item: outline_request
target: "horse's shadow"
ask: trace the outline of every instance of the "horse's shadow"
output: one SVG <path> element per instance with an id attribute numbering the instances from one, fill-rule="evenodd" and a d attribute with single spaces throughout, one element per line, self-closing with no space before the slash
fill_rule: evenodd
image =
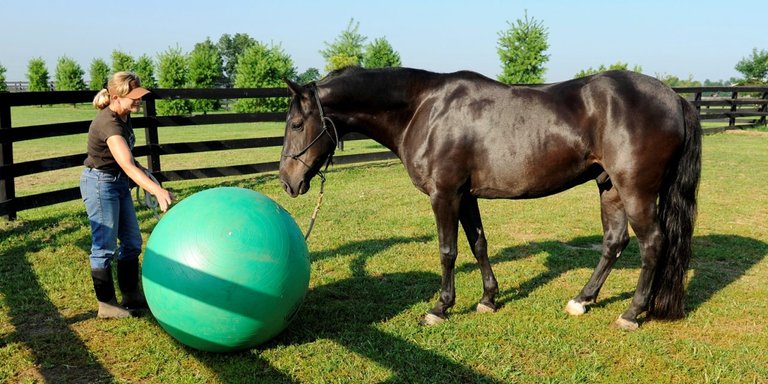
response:
<path id="1" fill-rule="evenodd" d="M 343 280 L 311 289 L 308 293 L 301 311 L 290 327 L 276 338 L 264 345 L 260 349 L 311 343 L 327 339 L 390 370 L 394 374 L 388 381 L 397 382 L 424 382 L 438 380 L 467 383 L 493 383 L 495 380 L 436 353 L 425 350 L 408 341 L 377 329 L 376 324 L 389 320 L 416 304 L 425 302 L 434 296 L 440 281 L 439 274 L 423 272 L 398 272 L 372 276 L 364 272 L 365 260 L 396 244 L 428 240 L 432 237 L 397 237 L 383 240 L 369 240 L 348 243 L 333 250 L 314 253 L 310 256 L 314 262 L 331 257 L 359 253 L 360 248 L 367 250 L 349 264 L 353 276 Z M 268 364 L 258 356 L 258 349 L 255 353 L 245 352 L 234 355 L 254 362 L 253 369 L 240 370 L 236 377 L 231 376 L 234 371 L 227 368 L 232 362 L 220 355 L 192 351 L 202 361 L 206 362 L 224 382 L 262 381 L 267 382 L 293 382 L 290 378 Z M 404 362 L 418 360 L 418 364 Z"/>
<path id="2" fill-rule="evenodd" d="M 695 311 L 705 303 L 715 294 L 735 281 L 756 264 L 768 255 L 768 244 L 759 240 L 736 235 L 708 235 L 693 237 L 693 254 L 690 265 L 690 270 L 694 271 L 687 287 L 686 310 L 690 312 Z M 514 287 L 500 290 L 498 301 L 499 305 L 528 297 L 535 290 L 551 282 L 570 270 L 583 268 L 593 270 L 596 266 L 600 256 L 599 246 L 603 240 L 601 236 L 587 236 L 573 239 L 567 242 L 552 240 L 529 243 L 521 246 L 505 248 L 490 259 L 492 263 L 519 260 L 544 251 L 547 255 L 545 263 L 546 270 Z M 636 242 L 634 238 L 614 266 L 614 269 L 640 269 L 640 258 Z M 635 289 L 611 297 L 599 298 L 593 308 L 599 308 L 614 302 L 630 299 Z M 457 267 L 457 272 L 473 272 L 479 269 L 475 263 L 465 263 Z M 571 292 L 574 297 L 579 292 Z M 610 284 L 610 277 L 605 284 Z"/>
<path id="3" fill-rule="evenodd" d="M 382 331 L 376 325 L 397 316 L 415 305 L 431 301 L 439 288 L 440 278 L 437 273 L 417 272 L 399 272 L 373 276 L 365 273 L 365 261 L 397 243 L 433 241 L 431 236 L 406 238 L 394 238 L 347 243 L 335 249 L 311 254 L 314 261 L 365 251 L 350 262 L 351 278 L 314 288 L 308 294 L 303 308 L 296 320 L 285 332 L 261 348 L 303 344 L 328 339 L 390 370 L 394 375 L 389 381 L 406 382 L 424 382 L 445 379 L 452 382 L 495 382 L 495 380 L 436 353 L 424 349 L 406 340 Z M 696 271 L 688 286 L 687 309 L 692 312 L 707 302 L 713 295 L 733 282 L 768 255 L 768 244 L 754 239 L 731 235 L 710 235 L 694 238 L 694 256 L 690 267 Z M 491 258 L 494 263 L 518 260 L 546 251 L 545 271 L 523 282 L 519 286 L 503 289 L 500 295 L 500 303 L 523 299 L 570 270 L 584 268 L 593 269 L 601 254 L 591 246 L 601 242 L 599 235 L 573 239 L 565 243 L 556 240 L 530 243 L 522 246 L 505 248 Z M 250 355 L 257 367 L 250 378 L 274 382 L 292 382 L 289 378 L 260 358 Z M 209 366 L 220 374 L 222 381 L 239 381 L 242 377 L 228 377 L 232 371 L 221 368 L 232 363 L 221 357 L 200 353 L 198 358 L 209 361 Z M 640 263 L 637 246 L 630 244 L 614 268 L 637 269 Z M 597 308 L 612 302 L 630 299 L 632 291 L 599 300 Z M 461 264 L 456 271 L 478 273 L 476 263 Z M 406 363 L 401 356 L 409 356 L 409 361 L 418 361 L 419 365 Z M 723 263 L 728 260 L 728 273 L 723 274 Z"/>

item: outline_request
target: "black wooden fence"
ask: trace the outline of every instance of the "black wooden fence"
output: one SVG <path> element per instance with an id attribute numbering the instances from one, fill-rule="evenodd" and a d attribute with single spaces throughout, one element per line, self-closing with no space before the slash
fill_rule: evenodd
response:
<path id="1" fill-rule="evenodd" d="M 696 87 L 674 88 L 675 91 L 684 96 L 699 110 L 701 120 L 705 127 L 704 133 L 715 133 L 733 129 L 751 128 L 760 125 L 766 125 L 766 117 L 768 113 L 768 87 L 741 86 L 739 87 Z"/>
<path id="2" fill-rule="evenodd" d="M 157 116 L 156 99 L 223 99 L 288 97 L 287 89 L 282 88 L 260 89 L 157 89 L 145 97 L 144 116 L 133 118 L 134 129 L 145 129 L 146 144 L 134 147 L 134 156 L 146 156 L 148 168 L 160 182 L 251 174 L 278 170 L 279 161 L 266 162 L 220 167 L 174 170 L 161 170 L 162 155 L 282 146 L 282 137 L 273 137 L 178 143 L 159 143 L 158 130 L 163 127 L 254 122 L 280 122 L 285 120 L 285 112 L 271 113 L 233 113 L 187 116 Z M 60 123 L 14 128 L 11 107 L 60 104 L 90 103 L 95 95 L 95 91 L 58 91 L 43 92 L 0 93 L 0 215 L 15 220 L 17 212 L 39 207 L 79 199 L 79 188 L 75 186 L 54 191 L 17 197 L 15 179 L 22 176 L 82 166 L 85 153 L 14 163 L 13 158 L 13 143 L 21 141 L 87 133 L 90 121 Z M 703 122 L 719 122 L 713 126 L 705 129 L 706 133 L 720 132 L 729 129 L 741 129 L 767 123 L 768 87 L 698 87 L 674 89 L 691 100 L 699 111 Z M 333 159 L 337 165 L 395 158 L 390 151 L 365 154 L 338 156 Z M 348 135 L 345 140 L 366 139 L 359 135 Z"/>
<path id="3" fill-rule="evenodd" d="M 145 129 L 146 144 L 135 146 L 133 153 L 137 158 L 146 156 L 147 167 L 160 182 L 252 174 L 278 170 L 279 158 L 274 161 L 208 168 L 168 170 L 161 169 L 161 157 L 165 155 L 282 146 L 283 137 L 270 137 L 192 142 L 160 143 L 158 132 L 162 127 L 260 122 L 285 122 L 286 112 L 268 113 L 230 113 L 187 116 L 157 116 L 156 109 L 156 99 L 223 99 L 287 97 L 289 92 L 284 88 L 252 89 L 154 89 L 152 93 L 144 97 L 144 117 L 132 118 L 134 129 Z M 87 133 L 91 121 L 82 121 L 22 127 L 13 127 L 11 107 L 62 104 L 90 103 L 95 95 L 95 91 L 58 91 L 45 92 L 0 93 L 0 215 L 15 220 L 17 212 L 39 207 L 79 199 L 80 195 L 76 179 L 72 187 L 43 193 L 21 196 L 17 196 L 15 179 L 23 176 L 75 167 L 82 167 L 86 153 L 14 163 L 13 158 L 13 143 L 21 141 Z M 334 156 L 334 164 L 346 164 L 396 158 L 389 150 L 374 153 Z M 346 135 L 344 141 L 367 139 L 360 135 Z"/>

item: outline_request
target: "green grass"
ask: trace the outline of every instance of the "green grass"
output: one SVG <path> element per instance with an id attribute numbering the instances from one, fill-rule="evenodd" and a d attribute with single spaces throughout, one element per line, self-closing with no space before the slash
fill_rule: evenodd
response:
<path id="1" fill-rule="evenodd" d="M 768 194 L 768 135 L 761 133 L 729 133 L 705 137 L 699 214 L 694 241 L 694 257 L 689 275 L 688 317 L 676 322 L 645 321 L 637 332 L 624 333 L 609 326 L 628 305 L 639 271 L 638 249 L 634 240 L 618 262 L 597 303 L 586 315 L 573 319 L 562 309 L 588 279 L 599 255 L 588 247 L 601 241 L 597 189 L 589 183 L 552 197 L 525 201 L 481 200 L 492 262 L 501 287 L 499 312 L 479 315 L 473 309 L 482 291 L 479 271 L 466 245 L 460 242 L 456 279 L 458 297 L 449 322 L 435 327 L 419 327 L 418 321 L 437 299 L 440 267 L 435 227 L 428 199 L 413 188 L 400 163 L 392 161 L 334 168 L 329 172 L 324 203 L 308 246 L 312 263 L 311 286 L 301 313 L 286 331 L 268 343 L 250 351 L 222 355 L 192 351 L 168 336 L 151 316 L 111 321 L 98 320 L 88 272 L 89 231 L 81 202 L 76 201 L 19 213 L 19 221 L 0 223 L 0 382 L 341 383 L 403 382 L 580 383 L 668 382 L 681 383 L 762 383 L 768 381 L 768 283 Z M 291 200 L 282 190 L 274 173 L 259 176 L 167 183 L 182 198 L 206 188 L 230 184 L 255 189 L 271 197 L 292 213 L 301 227 L 306 228 L 317 195 L 317 180 L 307 196 Z M 140 223 L 146 241 L 156 222 L 149 211 L 140 210 Z"/>

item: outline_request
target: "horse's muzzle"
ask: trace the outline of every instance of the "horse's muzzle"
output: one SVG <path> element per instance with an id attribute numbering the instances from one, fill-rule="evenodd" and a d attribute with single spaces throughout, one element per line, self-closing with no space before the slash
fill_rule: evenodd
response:
<path id="1" fill-rule="evenodd" d="M 306 193 L 309 189 L 310 184 L 307 180 L 301 179 L 298 183 L 298 185 L 294 185 L 288 180 L 282 178 L 282 182 L 284 190 L 293 198 Z"/>

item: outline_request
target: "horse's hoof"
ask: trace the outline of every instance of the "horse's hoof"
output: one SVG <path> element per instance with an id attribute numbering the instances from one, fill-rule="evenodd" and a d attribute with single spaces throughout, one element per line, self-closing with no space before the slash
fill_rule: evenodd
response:
<path id="1" fill-rule="evenodd" d="M 639 326 L 637 322 L 633 321 L 627 320 L 621 317 L 619 317 L 613 324 L 613 326 L 619 329 L 626 331 L 633 331 L 637 330 Z"/>
<path id="2" fill-rule="evenodd" d="M 431 313 L 427 313 L 424 317 L 420 323 L 423 325 L 428 326 L 432 326 L 437 325 L 445 321 L 446 319 Z"/>
<path id="3" fill-rule="evenodd" d="M 581 315 L 585 313 L 587 309 L 585 305 L 582 303 L 577 302 L 573 300 L 570 300 L 567 304 L 565 308 L 565 311 L 569 314 L 573 316 L 577 316 Z"/>
<path id="4" fill-rule="evenodd" d="M 496 311 L 496 307 L 482 303 L 478 303 L 476 309 L 477 313 L 492 313 Z"/>

